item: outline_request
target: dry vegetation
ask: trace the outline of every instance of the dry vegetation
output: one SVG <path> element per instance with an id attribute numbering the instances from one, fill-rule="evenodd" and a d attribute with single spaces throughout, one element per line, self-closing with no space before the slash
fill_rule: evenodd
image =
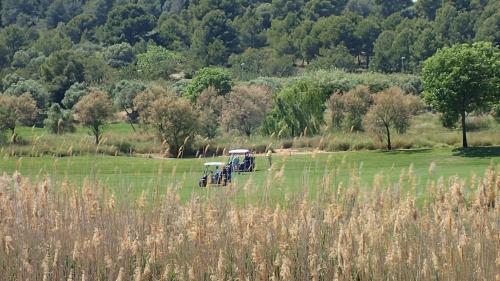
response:
<path id="1" fill-rule="evenodd" d="M 429 181 L 425 190 L 417 192 L 415 175 L 410 171 L 402 174 L 399 182 L 391 183 L 381 176 L 375 178 L 371 190 L 360 190 L 359 178 L 353 176 L 348 186 L 333 186 L 333 179 L 327 176 L 316 200 L 306 195 L 290 197 L 280 205 L 241 205 L 231 200 L 235 190 L 230 188 L 207 198 L 194 198 L 186 204 L 180 203 L 172 186 L 161 196 L 155 196 L 150 200 L 142 196 L 134 202 L 119 202 L 99 183 L 85 184 L 81 191 L 69 183 L 54 187 L 49 180 L 35 184 L 18 175 L 0 177 L 0 275 L 2 280 L 363 280 L 499 280 L 500 252 L 499 204 L 500 174 L 497 168 L 490 167 L 482 177 L 439 179 Z M 282 171 L 277 170 L 274 178 L 279 182 Z M 434 173 L 432 163 L 428 173 Z M 414 198 L 424 198 L 418 204 Z M 406 192 L 401 186 L 410 186 Z"/>

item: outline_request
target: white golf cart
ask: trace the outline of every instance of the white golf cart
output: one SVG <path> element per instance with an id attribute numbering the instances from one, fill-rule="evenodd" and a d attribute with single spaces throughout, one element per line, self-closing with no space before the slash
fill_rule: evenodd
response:
<path id="1" fill-rule="evenodd" d="M 226 186 L 231 177 L 228 174 L 228 170 L 224 162 L 208 162 L 203 164 L 205 168 L 203 175 L 199 181 L 199 187 L 206 187 L 209 185 L 222 186 Z"/>
<path id="2" fill-rule="evenodd" d="M 230 157 L 229 161 L 229 165 L 231 166 L 233 171 L 242 172 L 253 172 L 255 169 L 255 158 L 251 152 L 247 149 L 233 149 L 228 152 Z"/>

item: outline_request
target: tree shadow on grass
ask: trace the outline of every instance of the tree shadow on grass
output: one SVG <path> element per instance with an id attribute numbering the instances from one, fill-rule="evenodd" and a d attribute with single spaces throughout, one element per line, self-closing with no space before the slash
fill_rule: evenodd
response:
<path id="1" fill-rule="evenodd" d="M 500 157 L 500 146 L 491 146 L 489 147 L 477 147 L 461 148 L 457 148 L 452 150 L 454 156 L 471 157 Z"/>
<path id="2" fill-rule="evenodd" d="M 385 154 L 413 154 L 427 152 L 433 149 L 429 148 L 416 148 L 414 149 L 401 149 L 385 150 L 381 150 L 379 151 Z"/>

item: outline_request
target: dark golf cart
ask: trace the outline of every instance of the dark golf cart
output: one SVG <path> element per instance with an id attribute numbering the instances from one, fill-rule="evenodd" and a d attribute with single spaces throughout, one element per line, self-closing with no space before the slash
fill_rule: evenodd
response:
<path id="1" fill-rule="evenodd" d="M 247 149 L 235 149 L 229 151 L 230 158 L 229 161 L 229 165 L 231 165 L 234 171 L 241 172 L 253 172 L 255 169 L 255 156 Z"/>
<path id="2" fill-rule="evenodd" d="M 221 162 L 208 162 L 204 164 L 205 168 L 202 176 L 199 181 L 199 187 L 206 187 L 211 185 L 218 186 L 226 186 L 231 180 L 231 172 L 230 167 L 225 166 L 225 164 Z"/>

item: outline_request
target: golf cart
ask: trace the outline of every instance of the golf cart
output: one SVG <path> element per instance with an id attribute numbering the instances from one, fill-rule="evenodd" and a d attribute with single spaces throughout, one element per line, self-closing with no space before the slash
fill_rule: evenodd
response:
<path id="1" fill-rule="evenodd" d="M 199 187 L 205 187 L 209 185 L 226 186 L 229 181 L 230 183 L 230 170 L 228 173 L 228 167 L 226 167 L 224 163 L 220 162 L 208 162 L 203 164 L 205 168 L 203 175 L 199 181 Z"/>
<path id="2" fill-rule="evenodd" d="M 251 152 L 247 149 L 235 149 L 229 151 L 230 158 L 229 161 L 229 165 L 231 166 L 234 171 L 243 172 L 253 172 L 255 169 L 255 158 Z"/>

